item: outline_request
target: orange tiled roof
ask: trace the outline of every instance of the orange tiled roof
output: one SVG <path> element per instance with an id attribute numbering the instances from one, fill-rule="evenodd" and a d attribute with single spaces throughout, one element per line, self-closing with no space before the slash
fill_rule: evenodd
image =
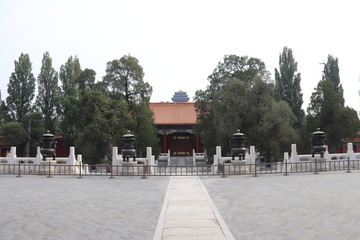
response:
<path id="1" fill-rule="evenodd" d="M 155 124 L 196 124 L 196 120 L 197 118 L 195 108 L 195 102 L 162 102 L 158 103 L 149 103 L 150 108 L 154 113 Z"/>

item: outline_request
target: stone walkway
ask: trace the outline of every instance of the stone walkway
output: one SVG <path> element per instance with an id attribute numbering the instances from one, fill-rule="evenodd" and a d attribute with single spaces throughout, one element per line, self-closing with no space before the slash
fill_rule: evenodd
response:
<path id="1" fill-rule="evenodd" d="M 199 240 L 205 239 L 208 240 L 232 240 L 234 239 L 231 233 L 227 227 L 220 214 L 210 197 L 203 184 L 197 176 L 191 177 L 187 176 L 183 177 L 171 177 L 169 184 L 154 236 L 153 240 L 181 240 L 185 239 L 190 240 L 194 239 Z"/>

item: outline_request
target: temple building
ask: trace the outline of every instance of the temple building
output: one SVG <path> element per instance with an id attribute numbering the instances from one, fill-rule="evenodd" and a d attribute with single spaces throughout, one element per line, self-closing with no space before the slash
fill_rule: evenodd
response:
<path id="1" fill-rule="evenodd" d="M 197 117 L 195 109 L 195 102 L 188 102 L 189 98 L 186 93 L 187 92 L 179 91 L 175 93 L 173 99 L 172 97 L 173 102 L 164 102 L 150 103 L 150 107 L 154 113 L 154 117 L 158 135 L 160 139 L 161 149 L 161 153 L 167 153 L 170 149 L 170 156 L 188 156 L 192 155 L 194 149 L 195 153 L 203 152 L 203 147 L 198 136 L 194 135 L 193 130 L 194 125 L 197 123 Z"/>

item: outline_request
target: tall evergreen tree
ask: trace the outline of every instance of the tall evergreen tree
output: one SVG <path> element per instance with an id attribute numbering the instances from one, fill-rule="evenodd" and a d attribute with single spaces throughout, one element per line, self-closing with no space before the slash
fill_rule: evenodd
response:
<path id="1" fill-rule="evenodd" d="M 250 87 L 254 84 L 254 80 L 257 76 L 262 79 L 266 78 L 268 72 L 266 69 L 264 62 L 259 59 L 245 56 L 240 57 L 235 55 L 225 55 L 223 61 L 218 63 L 212 74 L 208 78 L 209 84 L 205 90 L 198 90 L 195 94 L 195 107 L 198 114 L 197 119 L 199 123 L 195 127 L 196 134 L 200 136 L 203 144 L 209 156 L 212 156 L 217 145 L 221 145 L 225 147 L 229 146 L 226 142 L 229 132 L 226 132 L 218 128 L 218 122 L 216 122 L 216 115 L 220 112 L 216 112 L 214 107 L 219 99 L 215 99 L 217 92 L 222 90 L 227 83 L 236 79 L 244 84 L 246 84 Z M 235 128 L 242 127 L 242 122 L 240 121 L 236 123 Z M 244 103 L 236 102 L 237 106 Z M 243 119 L 240 116 L 236 119 Z"/>
<path id="2" fill-rule="evenodd" d="M 152 91 L 152 88 L 148 83 L 143 81 L 144 74 L 142 66 L 139 63 L 138 59 L 129 55 L 125 55 L 120 59 L 111 61 L 107 63 L 106 74 L 104 81 L 112 92 L 115 94 L 120 94 L 120 96 L 124 97 L 130 108 L 131 109 L 133 105 L 142 102 L 149 102 Z"/>
<path id="3" fill-rule="evenodd" d="M 45 128 L 50 131 L 54 133 L 56 130 L 55 126 L 56 118 L 56 109 L 57 103 L 59 96 L 60 91 L 58 83 L 58 74 L 55 70 L 52 65 L 52 59 L 47 51 L 43 56 L 41 69 L 37 79 L 38 81 L 38 93 L 36 103 L 36 107 L 43 113 L 44 119 Z"/>
<path id="4" fill-rule="evenodd" d="M 142 66 L 139 63 L 138 59 L 129 55 L 125 55 L 121 59 L 107 62 L 106 75 L 103 79 L 112 97 L 120 101 L 123 100 L 126 102 L 128 110 L 134 124 L 131 128 L 137 137 L 138 147 L 141 148 L 138 152 L 144 152 L 143 148 L 147 146 L 158 147 L 153 117 L 148 105 L 152 91 L 151 86 L 143 80 L 144 74 Z"/>
<path id="5" fill-rule="evenodd" d="M 279 70 L 275 68 L 276 95 L 275 95 L 278 100 L 282 100 L 288 103 L 293 112 L 297 118 L 297 122 L 296 126 L 299 127 L 300 123 L 303 118 L 305 114 L 301 107 L 302 107 L 303 101 L 302 97 L 303 97 L 300 84 L 301 80 L 301 74 L 297 72 L 297 63 L 293 56 L 292 49 L 284 47 L 282 52 L 279 57 Z"/>
<path id="6" fill-rule="evenodd" d="M 336 58 L 329 54 L 328 57 L 327 61 L 328 62 L 324 63 L 324 68 L 322 78 L 322 80 L 330 80 L 333 84 L 334 91 L 341 94 L 342 96 L 343 94 L 343 90 L 342 85 L 340 81 L 339 69 L 338 62 L 338 58 Z"/>
<path id="7" fill-rule="evenodd" d="M 7 104 L 11 116 L 14 121 L 21 122 L 25 115 L 29 114 L 33 111 L 33 107 L 32 102 L 34 98 L 35 94 L 35 80 L 34 76 L 32 72 L 32 64 L 30 61 L 29 55 L 21 53 L 18 61 L 14 60 L 15 70 L 11 75 L 9 79 L 8 88 L 8 96 L 6 99 Z"/>
<path id="8" fill-rule="evenodd" d="M 94 88 L 95 84 L 96 77 L 96 73 L 94 70 L 85 68 L 87 69 L 85 69 L 83 70 L 78 79 L 78 80 L 80 95 L 84 94 L 85 90 L 92 89 Z"/>
<path id="9" fill-rule="evenodd" d="M 112 148 L 118 144 L 117 140 L 121 138 L 122 134 L 125 133 L 132 121 L 130 115 L 127 110 L 127 106 L 125 100 L 118 100 L 111 97 L 105 92 L 89 89 L 84 91 L 81 103 L 82 120 L 83 122 L 79 128 L 79 136 L 75 141 L 77 146 L 82 153 L 86 162 L 90 164 L 100 163 L 98 162 L 106 156 L 111 161 Z"/>
<path id="10" fill-rule="evenodd" d="M 66 145 L 73 145 L 75 140 L 77 136 L 76 125 L 78 124 L 79 116 L 78 117 L 80 106 L 79 91 L 79 87 L 78 80 L 82 72 L 79 60 L 76 56 L 74 59 L 71 55 L 65 64 L 61 66 L 59 75 L 61 83 L 61 92 L 60 103 L 58 108 L 58 112 L 61 120 L 60 127 Z"/>
<path id="11" fill-rule="evenodd" d="M 5 122 L 6 121 L 11 120 L 8 117 L 8 112 L 6 104 L 4 100 L 2 100 L 1 95 L 1 90 L 0 92 L 0 126 L 1 128 L 1 123 Z"/>
<path id="12" fill-rule="evenodd" d="M 340 146 L 342 138 L 355 136 L 357 130 L 359 129 L 360 125 L 359 119 L 355 110 L 344 106 L 343 90 L 340 82 L 338 62 L 335 58 L 329 56 L 328 61 L 325 65 L 323 75 L 311 97 L 311 101 L 307 110 L 308 113 L 307 118 L 307 123 L 309 131 L 313 131 L 317 128 L 321 128 L 327 135 L 330 152 L 335 152 Z"/>

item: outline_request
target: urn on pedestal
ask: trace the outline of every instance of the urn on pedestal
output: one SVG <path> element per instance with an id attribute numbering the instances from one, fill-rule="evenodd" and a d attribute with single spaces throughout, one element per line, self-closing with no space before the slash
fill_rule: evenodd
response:
<path id="1" fill-rule="evenodd" d="M 129 159 L 132 158 L 134 162 L 136 158 L 135 141 L 135 136 L 128 131 L 128 133 L 122 136 L 122 141 L 121 139 L 122 144 L 122 148 L 121 150 L 122 156 L 124 161 L 129 162 Z"/>
<path id="2" fill-rule="evenodd" d="M 233 161 L 238 155 L 240 161 L 242 158 L 243 160 L 245 159 L 246 147 L 245 148 L 246 139 L 244 134 L 240 132 L 239 128 L 236 133 L 233 134 L 230 141 L 231 145 L 232 159 Z"/>
<path id="3" fill-rule="evenodd" d="M 47 132 L 42 136 L 42 140 L 40 144 L 40 153 L 41 153 L 43 157 L 43 161 L 46 161 L 46 159 L 49 155 L 50 156 L 55 160 L 56 154 L 56 143 L 53 133 L 52 135 L 48 129 Z"/>
<path id="4" fill-rule="evenodd" d="M 314 157 L 315 153 L 319 153 L 322 159 L 324 157 L 324 153 L 326 150 L 326 140 L 325 133 L 318 128 L 317 131 L 313 132 L 312 135 L 312 141 L 311 139 L 312 147 L 312 157 Z"/>

